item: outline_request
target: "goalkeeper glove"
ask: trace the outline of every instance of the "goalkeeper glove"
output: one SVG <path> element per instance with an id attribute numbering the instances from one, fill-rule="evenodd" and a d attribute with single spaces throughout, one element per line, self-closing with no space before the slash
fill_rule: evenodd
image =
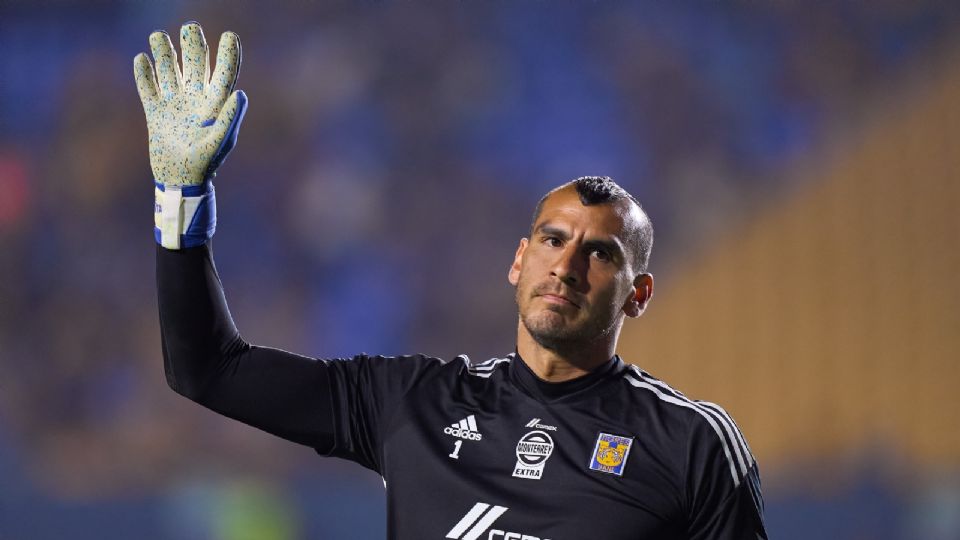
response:
<path id="1" fill-rule="evenodd" d="M 211 79 L 208 47 L 201 28 L 195 21 L 182 25 L 180 34 L 183 63 L 182 74 L 171 41 L 166 32 L 156 31 L 150 35 L 149 42 L 156 65 L 156 72 L 144 52 L 134 57 L 134 72 L 139 95 L 145 111 L 149 136 L 149 155 L 155 182 L 155 238 L 164 248 L 177 249 L 202 245 L 214 235 L 216 223 L 213 178 L 217 169 L 235 145 L 239 128 L 247 106 L 247 96 L 240 90 L 234 91 L 241 59 L 241 49 L 238 36 L 231 32 L 224 32 L 220 40 L 215 70 Z"/>

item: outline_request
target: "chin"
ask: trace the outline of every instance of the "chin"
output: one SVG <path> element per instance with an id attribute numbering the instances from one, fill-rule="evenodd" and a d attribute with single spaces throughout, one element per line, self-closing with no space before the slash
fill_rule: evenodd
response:
<path id="1" fill-rule="evenodd" d="M 582 329 L 578 328 L 572 327 L 565 322 L 560 315 L 553 312 L 544 313 L 542 312 L 532 317 L 523 317 L 522 321 L 528 332 L 534 340 L 546 347 L 550 348 L 554 345 L 582 339 Z"/>
<path id="2" fill-rule="evenodd" d="M 594 324 L 571 324 L 558 313 L 551 310 L 543 310 L 530 317 L 520 317 L 529 335 L 540 345 L 549 349 L 560 349 L 567 348 L 572 345 L 583 344 L 605 338 L 617 329 L 615 322 Z"/>

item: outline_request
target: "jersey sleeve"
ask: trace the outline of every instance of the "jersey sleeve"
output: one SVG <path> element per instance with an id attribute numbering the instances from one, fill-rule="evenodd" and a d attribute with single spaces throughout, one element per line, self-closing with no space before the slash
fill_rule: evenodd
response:
<path id="1" fill-rule="evenodd" d="M 431 376 L 443 363 L 438 359 L 421 355 L 393 357 L 360 355 L 348 360 L 332 360 L 326 361 L 334 421 L 334 436 L 331 446 L 315 448 L 319 453 L 351 460 L 382 474 L 382 455 L 383 441 L 388 430 L 403 428 L 392 425 L 393 415 L 405 395 L 425 378 Z"/>
<path id="2" fill-rule="evenodd" d="M 420 378 L 442 364 L 438 359 L 421 356 L 389 357 L 360 355 L 350 359 L 320 360 L 277 349 L 249 344 L 242 338 L 231 317 L 209 243 L 195 248 L 170 250 L 157 246 L 157 276 L 158 302 L 165 373 L 169 386 L 178 393 L 217 412 L 291 441 L 310 446 L 321 454 L 346 458 L 380 473 L 382 433 L 399 401 Z"/>
<path id="3" fill-rule="evenodd" d="M 693 540 L 755 540 L 767 538 L 763 520 L 763 507 L 758 466 L 743 436 L 730 416 L 720 406 L 698 401 L 699 414 L 693 417 L 689 436 L 686 481 L 688 512 L 688 539 Z"/>
<path id="4" fill-rule="evenodd" d="M 156 249 L 158 304 L 165 375 L 169 386 L 178 393 L 217 412 L 291 441 L 314 447 L 332 445 L 334 427 L 326 365 L 321 361 L 277 349 L 252 345 L 243 340 L 231 317 L 209 245 L 179 250 L 168 250 L 158 245 Z"/>

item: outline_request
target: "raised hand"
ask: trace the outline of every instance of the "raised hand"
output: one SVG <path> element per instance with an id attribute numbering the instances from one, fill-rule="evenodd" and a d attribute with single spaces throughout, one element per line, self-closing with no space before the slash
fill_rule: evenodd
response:
<path id="1" fill-rule="evenodd" d="M 170 37 L 163 31 L 153 32 L 148 39 L 155 62 L 155 69 L 146 53 L 139 53 L 134 60 L 134 74 L 147 121 L 150 162 L 156 183 L 157 197 L 155 215 L 157 241 L 166 247 L 174 249 L 202 244 L 212 235 L 215 224 L 212 179 L 217 169 L 235 145 L 239 128 L 247 106 L 247 96 L 240 90 L 234 91 L 241 60 L 241 49 L 238 36 L 232 32 L 224 32 L 220 39 L 215 70 L 211 79 L 208 47 L 200 25 L 190 21 L 182 26 L 180 35 L 183 64 L 182 73 Z"/>

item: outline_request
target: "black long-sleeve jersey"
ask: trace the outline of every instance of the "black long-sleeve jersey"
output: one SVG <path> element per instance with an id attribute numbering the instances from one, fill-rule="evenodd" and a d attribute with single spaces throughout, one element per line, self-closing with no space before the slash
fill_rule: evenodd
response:
<path id="1" fill-rule="evenodd" d="M 538 379 L 515 353 L 473 365 L 463 356 L 448 362 L 420 355 L 393 357 L 360 355 L 350 359 L 320 360 L 244 343 L 230 316 L 208 246 L 172 252 L 157 246 L 157 274 L 162 340 L 167 381 L 174 390 L 218 412 L 293 441 L 311 446 L 320 454 L 348 459 L 379 473 L 386 484 L 390 539 L 524 540 L 765 539 L 758 468 L 745 440 L 730 416 L 718 405 L 692 400 L 617 356 L 583 378 L 552 384 Z"/>

